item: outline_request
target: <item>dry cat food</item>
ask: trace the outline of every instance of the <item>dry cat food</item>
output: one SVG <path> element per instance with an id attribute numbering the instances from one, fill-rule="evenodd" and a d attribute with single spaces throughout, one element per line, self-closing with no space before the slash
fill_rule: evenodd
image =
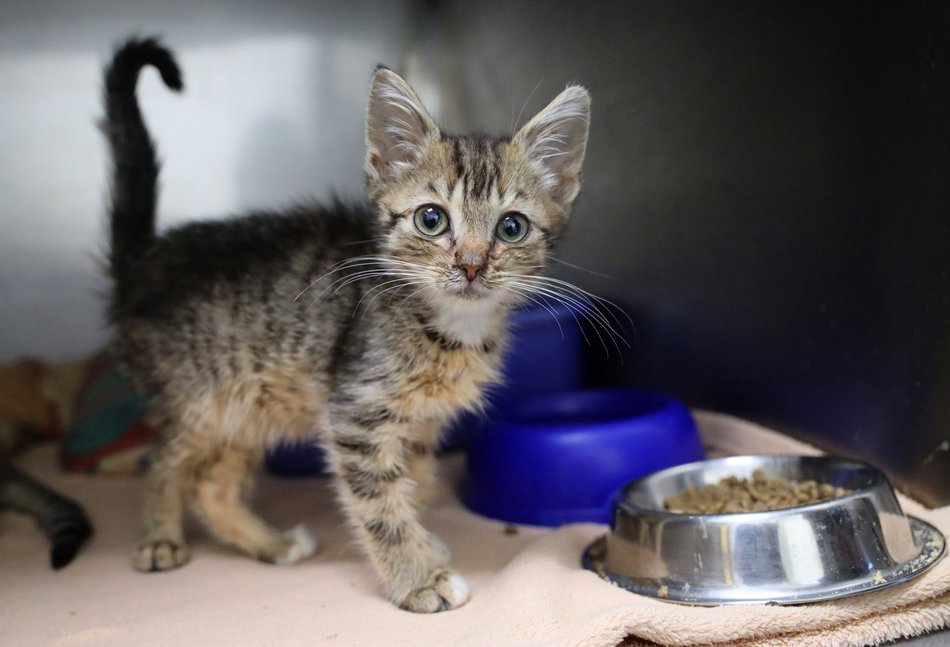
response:
<path id="1" fill-rule="evenodd" d="M 751 480 L 731 476 L 723 479 L 717 484 L 688 488 L 665 499 L 664 504 L 666 509 L 674 512 L 690 514 L 713 514 L 775 510 L 814 503 L 843 496 L 850 490 L 811 480 L 799 482 L 771 476 L 758 469 L 753 472 Z"/>

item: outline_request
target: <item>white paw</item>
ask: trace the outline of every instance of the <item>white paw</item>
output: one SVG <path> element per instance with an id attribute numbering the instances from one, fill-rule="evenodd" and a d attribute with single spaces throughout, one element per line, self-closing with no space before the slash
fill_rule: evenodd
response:
<path id="1" fill-rule="evenodd" d="M 470 590 L 466 580 L 460 575 L 451 570 L 447 581 L 449 594 L 445 596 L 452 609 L 462 605 L 470 599 Z"/>
<path id="2" fill-rule="evenodd" d="M 313 534 L 302 524 L 300 524 L 283 533 L 283 537 L 287 543 L 286 548 L 283 552 L 274 559 L 274 563 L 279 564 L 291 564 L 307 558 L 311 556 L 316 552 L 317 546 L 317 541 Z"/>
<path id="3" fill-rule="evenodd" d="M 470 596 L 469 588 L 466 581 L 457 573 L 450 569 L 442 569 L 433 574 L 426 585 L 411 592 L 399 605 L 403 609 L 418 613 L 434 613 L 456 608 L 467 602 Z"/>

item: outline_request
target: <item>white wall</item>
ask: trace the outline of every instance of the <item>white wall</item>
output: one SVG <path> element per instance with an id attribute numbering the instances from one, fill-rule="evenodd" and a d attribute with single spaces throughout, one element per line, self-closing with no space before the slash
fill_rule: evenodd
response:
<path id="1" fill-rule="evenodd" d="M 368 82 L 375 63 L 400 65 L 410 16 L 405 3 L 346 2 L 227 2 L 208 0 L 163 3 L 113 0 L 50 4 L 27 0 L 5 1 L 0 26 L 0 362 L 27 354 L 59 359 L 92 351 L 108 337 L 102 314 L 107 283 L 101 268 L 107 160 L 104 143 L 94 124 L 100 115 L 100 70 L 115 44 L 131 34 L 161 34 L 178 55 L 185 74 L 186 90 L 180 97 L 165 90 L 154 71 L 147 71 L 140 85 L 140 101 L 164 162 L 160 208 L 160 226 L 257 207 L 278 207 L 306 197 L 362 195 L 363 113 Z"/>

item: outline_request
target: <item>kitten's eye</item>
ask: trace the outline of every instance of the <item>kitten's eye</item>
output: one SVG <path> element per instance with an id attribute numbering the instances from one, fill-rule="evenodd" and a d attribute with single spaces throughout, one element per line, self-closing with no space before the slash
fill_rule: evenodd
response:
<path id="1" fill-rule="evenodd" d="M 519 242 L 526 237 L 529 228 L 527 219 L 519 213 L 512 212 L 505 215 L 500 219 L 496 228 L 496 233 L 499 238 L 506 242 L 513 243 Z"/>
<path id="2" fill-rule="evenodd" d="M 414 224 L 418 231 L 428 236 L 437 236 L 443 233 L 447 230 L 449 223 L 448 217 L 440 207 L 432 205 L 425 205 L 416 210 L 414 216 Z"/>

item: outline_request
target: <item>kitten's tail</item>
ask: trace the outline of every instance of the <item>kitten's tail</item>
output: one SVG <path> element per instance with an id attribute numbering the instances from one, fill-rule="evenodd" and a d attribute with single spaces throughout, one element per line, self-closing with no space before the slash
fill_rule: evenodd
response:
<path id="1" fill-rule="evenodd" d="M 156 157 L 154 145 L 141 115 L 136 96 L 137 81 L 143 66 L 152 65 L 158 70 L 166 86 L 178 92 L 183 88 L 181 72 L 171 52 L 160 44 L 157 38 L 131 38 L 117 49 L 104 74 L 104 90 L 105 116 L 103 128 L 110 145 L 113 161 L 110 216 L 111 236 L 110 260 L 113 277 L 116 283 L 115 301 L 121 304 L 130 288 L 132 266 L 147 250 L 154 240 L 157 196 L 157 181 L 160 165 Z"/>
<path id="2" fill-rule="evenodd" d="M 0 509 L 6 508 L 25 513 L 35 518 L 38 524 L 51 542 L 50 560 L 53 569 L 59 569 L 70 563 L 79 550 L 92 533 L 92 527 L 84 511 L 76 502 L 55 492 L 8 464 L 0 462 Z"/>

